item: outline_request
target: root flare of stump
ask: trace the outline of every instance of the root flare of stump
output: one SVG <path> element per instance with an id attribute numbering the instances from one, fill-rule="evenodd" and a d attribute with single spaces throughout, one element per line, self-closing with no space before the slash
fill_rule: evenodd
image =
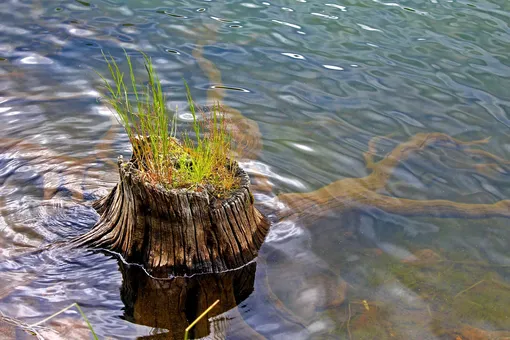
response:
<path id="1" fill-rule="evenodd" d="M 161 277 L 219 272 L 240 267 L 251 261 L 255 258 L 269 228 L 269 222 L 254 206 L 254 201 L 249 186 L 249 177 L 241 168 L 237 168 L 236 176 L 240 177 L 240 186 L 229 198 L 219 199 L 213 196 L 206 190 L 190 192 L 184 189 L 175 189 L 169 190 L 160 185 L 153 185 L 143 180 L 140 172 L 132 161 L 124 162 L 119 158 L 120 181 L 107 196 L 95 202 L 93 206 L 100 215 L 100 219 L 92 229 L 70 242 L 75 246 L 86 246 L 111 250 L 120 253 L 127 262 L 141 264 L 154 276 Z"/>

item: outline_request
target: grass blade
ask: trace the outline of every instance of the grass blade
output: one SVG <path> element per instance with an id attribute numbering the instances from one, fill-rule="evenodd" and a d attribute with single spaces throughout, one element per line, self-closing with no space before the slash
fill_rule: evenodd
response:
<path id="1" fill-rule="evenodd" d="M 46 318 L 38 322 L 31 325 L 30 326 L 31 328 L 39 326 L 44 323 L 65 312 L 75 306 L 85 321 L 94 338 L 94 340 L 99 340 L 99 339 L 94 331 L 92 326 L 78 304 L 76 302 L 66 307 Z"/>
<path id="2" fill-rule="evenodd" d="M 195 135 L 183 134 L 182 143 L 175 140 L 177 120 L 176 112 L 171 119 L 167 111 L 166 99 L 162 86 L 151 59 L 148 55 L 141 53 L 146 74 L 148 78 L 145 89 L 139 90 L 131 57 L 124 51 L 127 63 L 129 81 L 125 81 L 124 74 L 113 57 L 103 53 L 112 81 L 108 80 L 100 74 L 108 95 L 105 99 L 124 127 L 131 143 L 133 151 L 133 157 L 140 171 L 147 181 L 153 184 L 161 184 L 169 189 L 176 188 L 196 189 L 200 186 L 207 186 L 214 189 L 215 195 L 226 194 L 236 186 L 235 171 L 232 170 L 231 163 L 232 134 L 226 127 L 225 116 L 219 104 L 212 106 L 212 117 L 208 117 L 194 102 L 188 84 L 184 82 L 189 109 L 193 117 L 192 128 Z M 201 120 L 197 113 L 201 113 Z"/>
<path id="3" fill-rule="evenodd" d="M 189 331 L 208 313 L 221 301 L 219 300 L 217 300 L 209 307 L 199 316 L 188 326 L 185 330 L 184 340 L 188 340 L 189 335 Z"/>

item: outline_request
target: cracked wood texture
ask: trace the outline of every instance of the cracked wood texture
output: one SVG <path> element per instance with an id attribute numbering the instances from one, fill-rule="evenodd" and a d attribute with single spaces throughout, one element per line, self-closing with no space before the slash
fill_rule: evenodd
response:
<path id="1" fill-rule="evenodd" d="M 240 267 L 251 261 L 255 258 L 269 228 L 269 222 L 254 206 L 253 196 L 250 191 L 248 175 L 238 166 L 236 176 L 240 177 L 241 185 L 228 199 L 217 199 L 204 190 L 200 192 L 189 192 L 183 189 L 168 190 L 159 185 L 153 185 L 143 180 L 141 174 L 131 161 L 125 162 L 119 157 L 119 165 L 120 180 L 108 195 L 97 201 L 93 205 L 100 215 L 100 219 L 90 231 L 72 241 L 72 245 L 108 249 L 120 253 L 127 262 L 142 264 L 153 276 L 160 277 L 187 275 L 199 273 L 216 273 Z"/>

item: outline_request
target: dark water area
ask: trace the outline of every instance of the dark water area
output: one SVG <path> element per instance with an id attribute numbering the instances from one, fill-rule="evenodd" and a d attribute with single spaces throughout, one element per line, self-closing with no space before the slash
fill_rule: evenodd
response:
<path id="1" fill-rule="evenodd" d="M 215 339 L 475 339 L 510 337 L 510 123 L 510 2 L 503 0 L 343 1 L 281 0 L 277 1 L 51 0 L 4 0 L 0 2 L 0 312 L 30 325 L 77 301 L 101 339 L 180 339 L 184 328 L 217 296 L 223 301 L 210 320 L 198 325 L 193 336 Z M 103 89 L 98 73 L 108 72 L 101 51 L 111 54 L 124 67 L 124 50 L 133 57 L 142 78 L 140 50 L 151 56 L 172 109 L 177 108 L 179 128 L 189 127 L 190 121 L 183 81 L 187 82 L 196 101 L 207 106 L 219 99 L 235 117 L 250 122 L 242 132 L 248 146 L 240 161 L 252 178 L 257 205 L 272 221 L 271 229 L 255 263 L 220 277 L 181 278 L 166 282 L 154 281 L 138 268 L 122 262 L 113 254 L 83 250 L 32 252 L 38 247 L 71 238 L 90 229 L 99 218 L 90 203 L 108 192 L 117 182 L 116 156 L 130 154 L 128 138 L 106 105 L 100 99 Z M 61 332 L 51 339 L 88 339 L 92 337 L 80 315 L 72 309 L 46 324 Z M 33 336 L 0 322 L 0 339 L 29 339 Z"/>

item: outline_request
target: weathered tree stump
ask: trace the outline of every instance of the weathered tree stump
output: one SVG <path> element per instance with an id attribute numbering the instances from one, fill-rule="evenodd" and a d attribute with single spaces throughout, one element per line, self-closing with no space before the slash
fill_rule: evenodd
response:
<path id="1" fill-rule="evenodd" d="M 188 275 L 199 273 L 216 273 L 243 266 L 255 258 L 268 230 L 269 222 L 254 206 L 254 200 L 249 187 L 249 176 L 238 166 L 235 174 L 240 180 L 240 186 L 230 197 L 223 199 L 215 198 L 206 189 L 191 192 L 184 189 L 167 190 L 162 185 L 153 185 L 145 181 L 133 161 L 124 162 L 121 156 L 118 161 L 120 177 L 119 182 L 108 195 L 97 201 L 93 205 L 100 215 L 100 219 L 90 231 L 72 241 L 73 245 L 94 247 L 108 249 L 121 254 L 127 262 L 142 264 L 151 275 L 161 277 Z"/>

